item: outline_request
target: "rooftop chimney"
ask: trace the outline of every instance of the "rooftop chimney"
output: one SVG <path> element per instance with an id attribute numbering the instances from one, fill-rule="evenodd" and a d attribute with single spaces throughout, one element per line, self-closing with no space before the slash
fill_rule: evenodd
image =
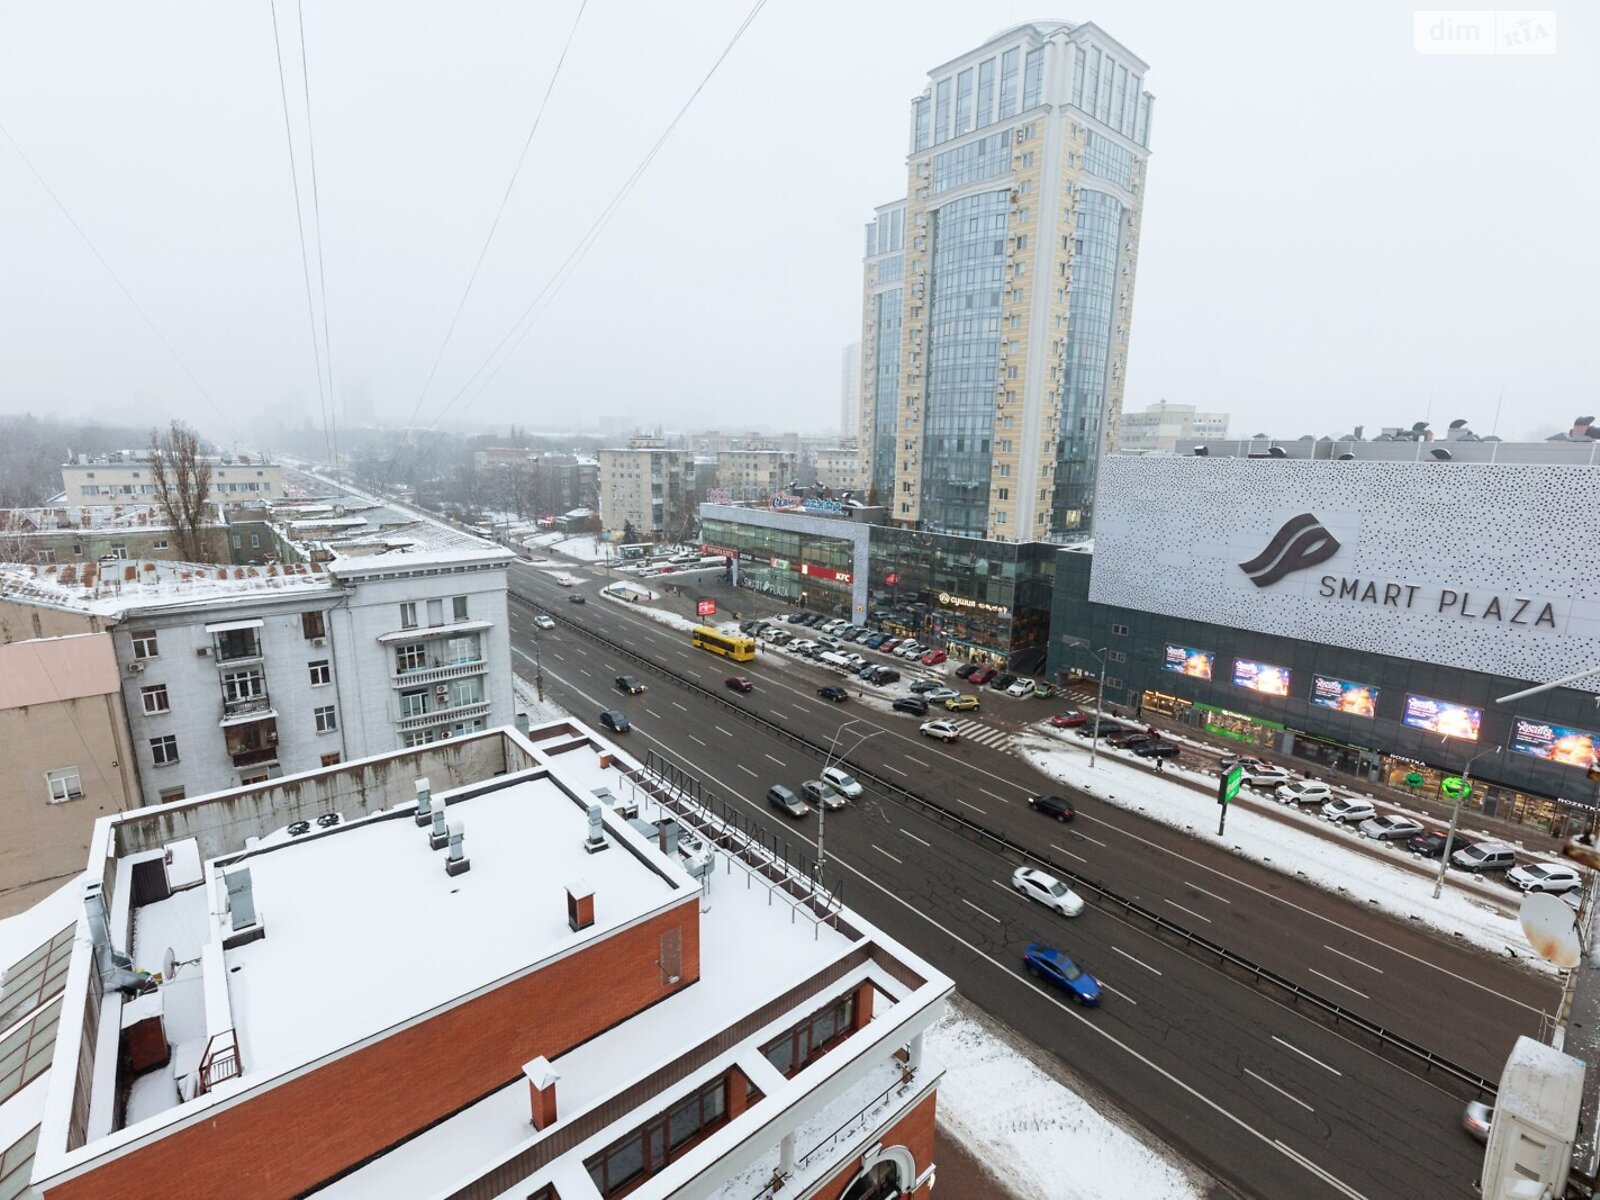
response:
<path id="1" fill-rule="evenodd" d="M 432 801 L 430 781 L 426 778 L 420 778 L 415 781 L 416 799 L 417 806 L 415 816 L 416 825 L 421 826 L 429 824 L 431 817 L 431 805 Z"/>
<path id="2" fill-rule="evenodd" d="M 677 821 L 672 819 L 666 819 L 657 824 L 658 846 L 661 852 L 671 858 L 675 858 L 678 852 L 680 833 L 680 827 Z"/>
<path id="3" fill-rule="evenodd" d="M 569 927 L 574 933 L 594 924 L 594 901 L 592 888 L 586 883 L 580 880 L 568 884 L 566 889 Z"/>
<path id="4" fill-rule="evenodd" d="M 536 1129 L 544 1130 L 557 1119 L 556 1102 L 556 1084 L 560 1077 L 558 1073 L 545 1057 L 541 1056 L 523 1066 L 523 1072 L 530 1085 L 531 1113 L 532 1123 Z"/>
<path id="5" fill-rule="evenodd" d="M 464 836 L 464 822 L 459 819 L 448 821 L 448 854 L 446 864 L 447 875 L 453 877 L 464 873 L 470 869 L 470 860 L 465 856 L 463 844 Z"/>
<path id="6" fill-rule="evenodd" d="M 448 845 L 449 837 L 445 811 L 445 805 L 442 801 L 432 807 L 431 814 L 432 823 L 429 840 L 431 849 L 436 851 L 444 848 Z"/>
<path id="7" fill-rule="evenodd" d="M 587 809 L 588 815 L 588 835 L 584 843 L 584 849 L 591 854 L 602 851 L 608 848 L 608 843 L 604 837 L 602 809 L 599 804 L 590 804 Z"/>

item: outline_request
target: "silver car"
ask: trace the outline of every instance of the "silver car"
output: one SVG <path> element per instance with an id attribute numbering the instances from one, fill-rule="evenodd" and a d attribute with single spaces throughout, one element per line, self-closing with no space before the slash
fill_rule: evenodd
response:
<path id="1" fill-rule="evenodd" d="M 1405 816 L 1389 814 L 1375 817 L 1362 822 L 1358 828 L 1360 833 L 1371 839 L 1383 841 L 1407 839 L 1423 831 L 1423 826 L 1418 822 Z"/>

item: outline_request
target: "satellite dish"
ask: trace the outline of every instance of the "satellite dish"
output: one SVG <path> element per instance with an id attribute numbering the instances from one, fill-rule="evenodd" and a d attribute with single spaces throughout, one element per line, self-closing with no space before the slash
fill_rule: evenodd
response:
<path id="1" fill-rule="evenodd" d="M 162 960 L 162 980 L 171 980 L 176 973 L 177 961 L 173 950 L 170 946 L 165 949 Z"/>
<path id="2" fill-rule="evenodd" d="M 1520 910 L 1520 919 L 1523 930 L 1535 952 L 1548 961 L 1563 969 L 1574 969 L 1580 961 L 1582 949 L 1576 914 L 1556 896 L 1545 893 L 1529 893 L 1523 901 Z"/>

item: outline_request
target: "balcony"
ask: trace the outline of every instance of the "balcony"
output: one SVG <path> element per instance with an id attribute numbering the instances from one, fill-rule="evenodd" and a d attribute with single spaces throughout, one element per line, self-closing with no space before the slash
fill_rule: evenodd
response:
<path id="1" fill-rule="evenodd" d="M 391 678 L 392 686 L 399 688 L 430 684 L 487 672 L 487 661 L 481 659 L 468 662 L 448 664 L 436 663 L 397 672 Z"/>
<path id="2" fill-rule="evenodd" d="M 263 747 L 265 748 L 249 749 L 230 754 L 231 763 L 236 767 L 246 767 L 275 762 L 278 756 L 277 747 Z"/>
<path id="3" fill-rule="evenodd" d="M 451 707 L 439 707 L 426 712 L 409 716 L 402 716 L 397 719 L 397 729 L 402 732 L 410 732 L 436 725 L 470 720 L 488 715 L 490 708 L 489 702 L 483 701 L 470 704 Z"/>

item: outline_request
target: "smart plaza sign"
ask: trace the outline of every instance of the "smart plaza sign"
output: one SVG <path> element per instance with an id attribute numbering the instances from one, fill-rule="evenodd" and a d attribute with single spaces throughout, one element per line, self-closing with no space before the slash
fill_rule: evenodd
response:
<path id="1" fill-rule="evenodd" d="M 1536 464 L 1218 459 L 1112 455 L 1103 461 L 1098 485 L 1091 600 L 1120 607 L 1535 681 L 1570 675 L 1576 664 L 1600 663 L 1600 578 L 1584 539 L 1570 534 L 1590 527 L 1600 502 L 1600 469 Z M 1583 686 L 1600 692 L 1600 677 Z"/>
<path id="2" fill-rule="evenodd" d="M 1379 607 L 1410 610 L 1419 607 L 1459 618 L 1499 622 L 1511 625 L 1557 628 L 1555 602 L 1527 596 L 1477 593 L 1476 599 L 1469 589 L 1323 573 L 1317 577 L 1317 593 L 1320 597 Z M 1257 588 L 1270 587 L 1295 572 L 1307 570 L 1333 559 L 1341 549 L 1340 541 L 1311 513 L 1301 513 L 1282 525 L 1259 554 L 1237 565 Z"/>

